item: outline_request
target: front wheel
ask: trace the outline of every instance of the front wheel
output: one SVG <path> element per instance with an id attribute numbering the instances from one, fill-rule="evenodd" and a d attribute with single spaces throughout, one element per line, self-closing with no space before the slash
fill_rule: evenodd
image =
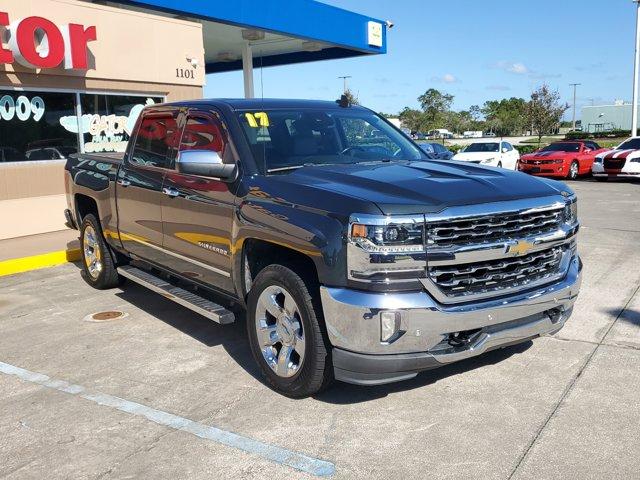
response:
<path id="1" fill-rule="evenodd" d="M 99 222 L 93 214 L 89 214 L 84 217 L 81 227 L 81 233 L 80 237 L 83 265 L 82 276 L 87 283 L 93 287 L 99 289 L 106 289 L 118 286 L 122 281 L 117 272 L 112 254 L 104 238 Z"/>
<path id="2" fill-rule="evenodd" d="M 247 332 L 252 353 L 266 381 L 274 390 L 288 397 L 299 398 L 310 396 L 324 389 L 333 379 L 328 345 L 325 341 L 321 327 L 322 310 L 313 299 L 307 283 L 293 271 L 283 265 L 270 265 L 259 273 L 248 295 L 247 310 Z"/>

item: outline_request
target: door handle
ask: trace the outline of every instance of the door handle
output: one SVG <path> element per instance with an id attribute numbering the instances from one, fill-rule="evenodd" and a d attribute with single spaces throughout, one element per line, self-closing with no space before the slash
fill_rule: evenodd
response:
<path id="1" fill-rule="evenodd" d="M 128 180 L 124 179 L 119 179 L 117 183 L 122 186 L 125 187 L 132 185 L 130 184 L 132 183 Z"/>
<path id="2" fill-rule="evenodd" d="M 180 194 L 180 192 L 176 189 L 172 187 L 164 187 L 162 190 L 163 194 L 164 194 L 170 197 L 178 197 Z"/>

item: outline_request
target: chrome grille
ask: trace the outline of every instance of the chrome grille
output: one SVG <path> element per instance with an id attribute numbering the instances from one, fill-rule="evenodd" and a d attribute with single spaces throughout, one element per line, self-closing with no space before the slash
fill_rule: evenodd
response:
<path id="1" fill-rule="evenodd" d="M 427 236 L 428 248 L 443 248 L 476 244 L 483 244 L 523 238 L 553 232 L 560 228 L 562 220 L 562 208 L 541 211 L 522 212 L 444 220 L 440 222 L 427 222 Z"/>
<path id="2" fill-rule="evenodd" d="M 470 296 L 523 286 L 533 283 L 538 283 L 547 278 L 551 279 L 559 273 L 564 247 L 560 246 L 518 257 L 515 257 L 456 265 L 434 266 L 427 269 L 430 280 L 448 297 L 457 297 Z"/>

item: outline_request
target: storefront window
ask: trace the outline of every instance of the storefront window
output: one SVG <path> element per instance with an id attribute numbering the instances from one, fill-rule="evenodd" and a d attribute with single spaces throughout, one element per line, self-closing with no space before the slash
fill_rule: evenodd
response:
<path id="1" fill-rule="evenodd" d="M 84 143 L 84 151 L 88 153 L 109 152 L 124 152 L 131 133 L 142 109 L 147 105 L 160 103 L 164 100 L 159 97 L 150 97 L 81 93 L 80 99 L 82 114 L 82 132 Z"/>
<path id="2" fill-rule="evenodd" d="M 65 159 L 69 154 L 78 152 L 77 135 L 77 119 L 75 109 L 75 93 L 65 93 L 29 91 L 12 91 L 0 90 L 0 162 L 48 160 Z"/>

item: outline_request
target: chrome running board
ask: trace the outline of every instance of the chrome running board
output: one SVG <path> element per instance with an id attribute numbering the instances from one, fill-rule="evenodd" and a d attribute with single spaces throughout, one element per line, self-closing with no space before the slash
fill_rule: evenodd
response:
<path id="1" fill-rule="evenodd" d="M 153 291 L 211 320 L 221 324 L 229 324 L 234 322 L 235 318 L 234 313 L 215 303 L 194 293 L 174 285 L 161 278 L 141 269 L 129 265 L 118 267 L 117 271 L 120 275 Z"/>

